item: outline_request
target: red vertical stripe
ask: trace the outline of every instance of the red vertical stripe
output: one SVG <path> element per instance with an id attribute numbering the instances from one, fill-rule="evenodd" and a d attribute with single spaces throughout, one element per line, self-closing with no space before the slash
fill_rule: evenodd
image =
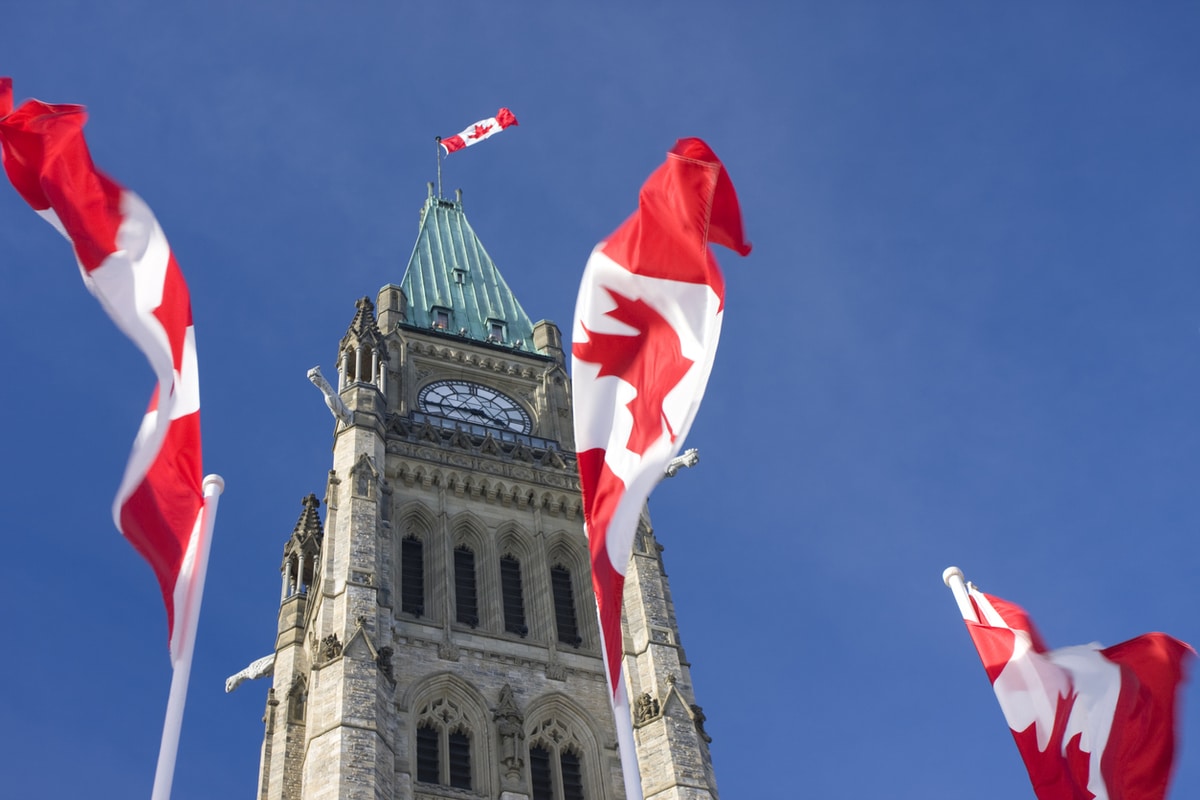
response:
<path id="1" fill-rule="evenodd" d="M 84 107 L 76 105 L 52 105 L 30 100 L 0 122 L 0 137 L 3 141 L 5 169 L 14 187 L 35 210 L 53 209 L 70 237 L 81 266 L 89 272 L 97 268 L 116 248 L 116 236 L 122 220 L 120 209 L 121 187 L 94 167 L 82 130 L 87 118 Z"/>
<path id="2" fill-rule="evenodd" d="M 733 185 L 722 163 L 702 140 L 680 139 L 669 153 L 666 161 L 651 175 L 639 192 L 639 209 L 606 240 L 602 249 L 612 260 L 635 274 L 684 282 L 706 284 L 724 301 L 724 278 L 709 248 L 710 243 L 723 245 L 743 256 L 752 250 L 745 238 L 739 202 Z"/>
<path id="3" fill-rule="evenodd" d="M 1195 652 L 1186 644 L 1163 633 L 1150 633 L 1103 650 L 1102 654 L 1121 668 L 1121 688 L 1109 741 L 1102 758 L 1101 768 L 1110 792 L 1110 800 L 1163 800 L 1166 796 L 1176 748 L 1176 728 L 1175 723 L 1178 688 L 1183 681 L 1185 664 Z"/>
<path id="4" fill-rule="evenodd" d="M 588 487 L 584 492 L 584 510 L 587 526 L 593 585 L 597 602 L 602 634 L 606 646 L 607 666 L 611 692 L 616 693 L 616 682 L 620 678 L 623 641 L 621 630 L 624 578 L 613 566 L 606 548 L 608 524 L 626 489 L 625 484 L 612 472 L 604 461 L 605 451 L 598 449 L 592 449 L 577 454 L 581 485 Z"/>

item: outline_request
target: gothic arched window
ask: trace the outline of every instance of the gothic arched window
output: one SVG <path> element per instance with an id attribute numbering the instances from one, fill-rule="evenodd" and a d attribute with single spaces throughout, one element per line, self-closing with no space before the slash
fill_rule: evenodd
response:
<path id="1" fill-rule="evenodd" d="M 500 570 L 502 603 L 505 631 L 525 637 L 528 633 L 525 616 L 521 569 L 520 561 L 513 555 L 507 554 L 500 558 Z"/>
<path id="2" fill-rule="evenodd" d="M 543 724 L 537 732 L 530 748 L 530 783 L 532 800 L 585 800 L 583 773 L 578 742 L 559 722 L 552 720 Z"/>
<path id="3" fill-rule="evenodd" d="M 454 550 L 454 572 L 456 615 L 457 621 L 475 628 L 479 623 L 475 555 L 469 547 L 462 545 Z"/>
<path id="4" fill-rule="evenodd" d="M 411 535 L 401 541 L 401 611 L 419 617 L 425 613 L 425 594 L 423 541 L 415 536 Z"/>
<path id="5" fill-rule="evenodd" d="M 297 676 L 293 682 L 287 694 L 287 709 L 289 722 L 304 724 L 305 720 L 307 693 L 306 682 L 302 676 Z"/>
<path id="6" fill-rule="evenodd" d="M 464 789 L 472 789 L 471 734 L 460 708 L 453 702 L 447 699 L 440 699 L 430 703 L 423 709 L 417 729 L 416 756 L 418 781 Z"/>
<path id="7" fill-rule="evenodd" d="M 571 572 L 569 568 L 560 563 L 551 568 L 551 587 L 554 604 L 557 641 L 579 648 L 583 642 L 579 633 Z"/>

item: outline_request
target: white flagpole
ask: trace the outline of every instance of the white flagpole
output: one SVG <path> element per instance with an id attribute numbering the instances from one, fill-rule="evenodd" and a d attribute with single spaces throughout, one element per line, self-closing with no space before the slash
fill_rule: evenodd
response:
<path id="1" fill-rule="evenodd" d="M 626 795 L 626 800 L 643 800 L 640 770 L 633 727 L 632 712 L 625 683 L 625 655 L 623 652 L 616 681 L 616 692 L 609 691 L 610 706 L 613 712 L 614 723 Z M 599 617 L 599 605 L 597 600 L 597 620 L 599 624 L 601 653 L 606 681 L 606 688 L 610 688 L 614 682 L 609 670 L 609 661 L 607 653 L 607 644 L 603 635 L 603 624 Z"/>
<path id="2" fill-rule="evenodd" d="M 186 698 L 199 615 L 211 542 L 220 495 L 224 489 L 224 481 L 219 475 L 211 474 L 203 479 L 204 503 L 193 579 L 187 591 L 182 617 L 176 622 L 182 625 L 179 656 L 173 665 L 173 674 L 151 800 L 169 800 L 170 796 Z"/>
<path id="3" fill-rule="evenodd" d="M 979 619 L 971 603 L 964 581 L 964 575 L 960 568 L 952 566 L 945 569 L 942 577 L 946 586 L 951 589 L 964 620 L 977 623 Z"/>
<path id="4" fill-rule="evenodd" d="M 624 667 L 622 669 L 616 696 L 612 697 L 615 725 L 626 793 L 626 800 L 643 800 L 640 770 L 632 722 L 632 713 L 628 698 L 624 677 Z"/>

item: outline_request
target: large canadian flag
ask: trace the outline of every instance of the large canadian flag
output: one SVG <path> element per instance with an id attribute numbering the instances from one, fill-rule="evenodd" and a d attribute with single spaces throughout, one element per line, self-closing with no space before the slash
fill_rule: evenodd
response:
<path id="1" fill-rule="evenodd" d="M 1162 633 L 1149 633 L 1105 649 L 1096 644 L 1048 650 L 1026 613 L 1020 607 L 971 587 L 968 594 L 978 621 L 965 620 L 1028 771 L 1038 800 L 1163 800 L 1167 790 L 1175 749 L 1176 694 L 1183 679 L 1184 663 L 1193 652 L 1189 645 Z"/>
<path id="2" fill-rule="evenodd" d="M 175 620 L 200 599 L 191 590 L 201 559 L 202 476 L 197 358 L 188 289 L 161 228 L 145 202 L 94 167 L 84 138 L 85 110 L 78 105 L 52 105 L 30 99 L 14 111 L 12 79 L 0 77 L 0 140 L 4 169 L 14 187 L 33 209 L 70 240 L 85 284 L 120 329 L 141 348 L 157 376 L 157 385 L 140 427 L 113 507 L 114 521 L 121 532 L 153 567 L 166 605 L 172 662 L 177 665 L 185 652 L 182 628 Z"/>
<path id="3" fill-rule="evenodd" d="M 708 243 L 720 244 L 744 255 L 749 254 L 736 192 L 720 160 L 702 140 L 680 139 L 641 189 L 638 210 L 593 251 L 585 269 L 577 302 L 573 338 L 574 423 L 586 529 L 602 635 L 602 646 L 616 716 L 628 799 L 641 798 L 628 704 L 623 682 L 621 617 L 624 578 L 643 505 L 669 462 L 679 452 L 699 406 L 713 364 L 723 316 L 724 280 Z"/>

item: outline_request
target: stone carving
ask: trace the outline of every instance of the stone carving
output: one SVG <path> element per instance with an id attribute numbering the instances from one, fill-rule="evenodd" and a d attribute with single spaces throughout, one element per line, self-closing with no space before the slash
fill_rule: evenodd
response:
<path id="1" fill-rule="evenodd" d="M 390 646 L 381 647 L 376 658 L 376 663 L 379 670 L 390 682 L 395 683 L 392 658 L 395 650 Z"/>
<path id="2" fill-rule="evenodd" d="M 541 476 L 541 482 L 552 487 L 563 489 L 568 488 L 578 488 L 574 482 L 563 478 L 562 476 L 550 474 Z"/>
<path id="3" fill-rule="evenodd" d="M 353 420 L 352 414 L 340 396 L 334 390 L 322 375 L 319 366 L 315 366 L 306 373 L 308 378 L 323 394 L 326 405 L 337 420 L 346 425 L 350 425 Z"/>
<path id="4" fill-rule="evenodd" d="M 433 426 L 430 422 L 426 421 L 418 435 L 418 441 L 428 441 L 436 444 L 440 444 L 441 437 L 439 432 Z"/>
<path id="5" fill-rule="evenodd" d="M 336 632 L 325 637 L 321 641 L 319 653 L 322 660 L 329 661 L 341 656 L 342 652 L 342 646 Z"/>
<path id="6" fill-rule="evenodd" d="M 480 448 L 480 453 L 487 455 L 498 456 L 502 455 L 502 451 L 499 445 L 494 438 L 491 432 L 487 432 Z"/>
<path id="7" fill-rule="evenodd" d="M 644 692 L 637 698 L 634 709 L 634 724 L 639 726 L 645 724 L 658 717 L 660 712 L 660 703 L 648 693 Z"/>
<path id="8" fill-rule="evenodd" d="M 672 459 L 668 464 L 664 471 L 664 477 L 670 478 L 675 476 L 681 468 L 688 468 L 693 467 L 698 463 L 699 459 L 698 450 L 693 448 L 687 450 L 682 454 Z"/>
<path id="9" fill-rule="evenodd" d="M 500 691 L 499 704 L 494 715 L 500 740 L 500 760 L 503 770 L 502 780 L 506 790 L 518 790 L 524 767 L 524 717 L 520 712 L 516 704 L 511 686 L 507 684 Z"/>
<path id="10" fill-rule="evenodd" d="M 705 732 L 704 725 L 706 718 L 700 705 L 693 704 L 690 707 L 693 713 L 693 721 L 700 736 L 707 743 L 711 743 L 713 738 Z"/>
<path id="11" fill-rule="evenodd" d="M 256 660 L 239 672 L 227 678 L 225 684 L 226 693 L 232 692 L 242 683 L 247 680 L 253 680 L 263 677 L 273 675 L 275 652 Z"/>
<path id="12" fill-rule="evenodd" d="M 387 423 L 385 427 L 385 434 L 389 436 L 397 436 L 405 438 L 411 435 L 412 430 L 407 418 L 399 414 L 393 413 L 387 417 Z"/>
<path id="13" fill-rule="evenodd" d="M 276 697 L 274 688 L 269 688 L 266 709 L 263 717 L 263 721 L 266 726 L 266 733 L 269 735 L 273 733 L 277 706 L 279 705 L 279 701 Z"/>
<path id="14" fill-rule="evenodd" d="M 460 428 L 456 428 L 448 441 L 451 446 L 466 450 L 471 449 L 473 443 L 470 436 Z"/>
<path id="15" fill-rule="evenodd" d="M 460 651 L 452 642 L 444 641 L 438 644 L 438 655 L 440 659 L 456 662 L 460 659 Z"/>
<path id="16" fill-rule="evenodd" d="M 337 488 L 340 484 L 340 480 L 337 476 L 335 470 L 329 470 L 328 477 L 327 488 L 325 502 L 327 507 L 333 509 L 337 509 L 338 501 Z"/>

